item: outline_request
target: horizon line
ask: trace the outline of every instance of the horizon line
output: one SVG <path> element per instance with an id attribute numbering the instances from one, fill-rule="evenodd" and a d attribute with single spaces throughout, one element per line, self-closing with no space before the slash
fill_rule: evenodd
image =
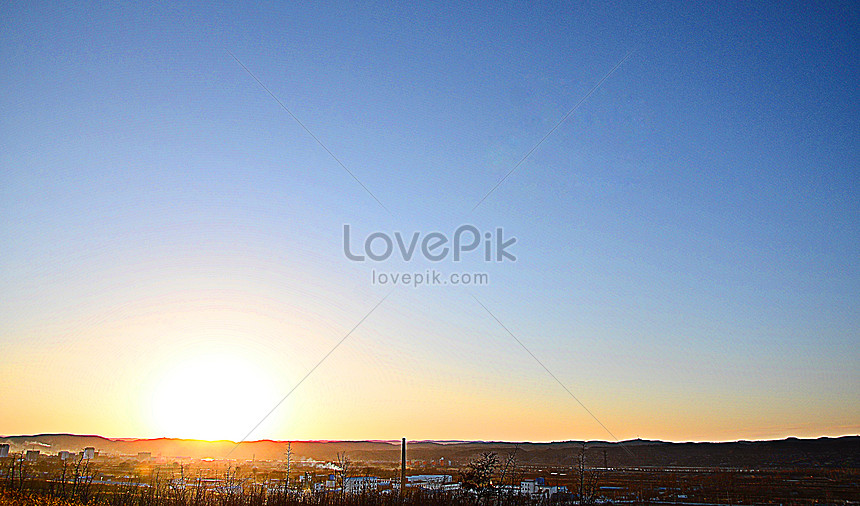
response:
<path id="1" fill-rule="evenodd" d="M 495 444 L 556 444 L 571 443 L 602 444 L 618 446 L 628 443 L 637 442 L 683 444 L 716 444 L 754 442 L 774 442 L 792 440 L 801 440 L 810 441 L 824 439 L 836 439 L 856 437 L 860 437 L 860 433 L 845 433 L 837 436 L 825 435 L 809 437 L 788 436 L 779 438 L 741 439 L 713 440 L 673 440 L 638 438 L 615 441 L 609 441 L 597 439 L 583 440 L 574 439 L 541 441 L 488 440 L 430 439 L 417 439 L 411 440 L 407 438 L 407 442 L 419 443 L 468 444 L 472 443 Z M 258 443 L 373 443 L 400 444 L 402 438 L 394 439 L 307 439 L 283 440 L 270 438 L 238 442 L 227 439 L 212 440 L 192 438 L 163 436 L 155 437 L 112 437 L 95 434 L 82 434 L 59 432 L 51 433 L 7 435 L 0 435 L 0 439 L 19 438 L 33 438 L 55 436 L 83 437 L 98 438 L 116 442 L 140 442 L 164 440 L 177 441 L 188 441 L 214 444 L 218 443 L 240 445 Z"/>

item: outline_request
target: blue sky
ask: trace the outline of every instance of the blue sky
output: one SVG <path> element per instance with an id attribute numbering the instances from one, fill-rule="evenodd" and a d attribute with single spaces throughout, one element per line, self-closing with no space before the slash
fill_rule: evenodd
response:
<path id="1" fill-rule="evenodd" d="M 322 367 L 259 433 L 259 437 L 380 438 L 418 417 L 415 437 L 536 439 L 610 438 L 469 295 L 483 301 L 619 438 L 722 439 L 856 434 L 860 425 L 858 360 L 860 224 L 858 190 L 858 9 L 850 4 L 679 5 L 644 2 L 475 5 L 389 4 L 201 5 L 174 3 L 144 6 L 84 4 L 4 5 L 0 43 L 0 300 L 0 338 L 8 364 L 3 397 L 24 416 L 0 419 L 0 432 L 79 431 L 121 436 L 180 434 L 169 426 L 115 417 L 100 423 L 82 414 L 63 424 L 45 411 L 46 404 L 117 406 L 147 415 L 145 402 L 117 400 L 143 377 L 157 377 L 169 351 L 187 359 L 216 346 L 281 363 L 267 379 L 277 400 L 389 290 L 370 284 L 370 271 L 466 270 L 490 274 L 490 286 L 399 288 Z M 517 263 L 355 263 L 343 258 L 342 227 L 347 222 L 357 231 L 450 232 L 463 222 L 516 237 Z M 629 58 L 473 212 L 471 208 L 629 52 Z M 388 213 L 230 57 L 231 52 L 392 212 Z M 328 412 L 313 403 L 322 397 L 354 414 L 355 427 L 319 425 Z M 75 376 L 72 395 L 64 368 L 73 357 L 91 360 L 92 370 Z M 441 415 L 456 390 L 458 422 Z M 34 388 L 16 376 L 25 367 L 41 379 Z M 89 391 L 108 380 L 119 385 L 108 395 Z M 431 402 L 388 403 L 404 393 Z M 255 424 L 250 415 L 225 437 Z"/>

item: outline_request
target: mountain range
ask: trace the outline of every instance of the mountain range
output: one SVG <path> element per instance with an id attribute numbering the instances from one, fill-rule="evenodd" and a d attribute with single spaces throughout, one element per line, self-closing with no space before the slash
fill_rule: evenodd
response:
<path id="1" fill-rule="evenodd" d="M 433 461 L 441 465 L 461 466 L 483 451 L 494 451 L 504 457 L 515 451 L 517 460 L 521 465 L 572 465 L 585 447 L 587 465 L 619 467 L 653 466 L 666 467 L 788 468 L 829 467 L 860 468 L 860 435 L 831 438 L 805 439 L 789 438 L 780 440 L 721 442 L 691 442 L 679 443 L 636 439 L 622 442 L 588 441 L 564 441 L 547 443 L 478 441 L 408 441 L 408 459 L 416 465 L 431 465 Z M 94 435 L 54 434 L 0 436 L 0 443 L 10 444 L 12 452 L 35 448 L 46 454 L 55 454 L 63 450 L 78 452 L 89 446 L 104 455 L 137 457 L 137 453 L 148 452 L 154 457 L 173 458 L 202 458 L 246 460 L 283 460 L 288 441 L 259 440 L 237 443 L 230 441 L 206 441 L 166 438 L 146 439 L 110 438 Z M 400 460 L 400 440 L 390 441 L 292 441 L 291 446 L 293 458 L 299 460 L 335 461 L 339 452 L 344 452 L 354 461 L 394 465 Z"/>

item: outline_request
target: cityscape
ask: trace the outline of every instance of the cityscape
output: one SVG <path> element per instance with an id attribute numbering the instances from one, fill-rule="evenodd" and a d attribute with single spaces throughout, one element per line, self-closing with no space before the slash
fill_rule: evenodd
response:
<path id="1" fill-rule="evenodd" d="M 39 490 L 53 497 L 119 504 L 142 501 L 225 501 L 241 504 L 260 500 L 271 504 L 473 504 L 477 503 L 526 504 L 851 504 L 856 503 L 860 438 L 675 445 L 653 441 L 631 441 L 624 445 L 603 442 L 517 443 L 398 441 L 351 442 L 261 441 L 243 443 L 172 440 L 113 440 L 91 436 L 45 435 L 6 438 L 13 442 L 0 444 L 0 478 L 10 490 Z M 76 451 L 57 448 L 90 442 L 97 444 Z M 164 455 L 164 451 L 188 453 L 184 456 Z"/>

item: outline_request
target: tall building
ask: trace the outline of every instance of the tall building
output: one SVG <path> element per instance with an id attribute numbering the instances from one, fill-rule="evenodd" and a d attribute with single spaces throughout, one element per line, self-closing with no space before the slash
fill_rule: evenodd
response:
<path id="1" fill-rule="evenodd" d="M 10 444 L 0 444 L 0 458 L 8 457 L 10 448 Z"/>
<path id="2" fill-rule="evenodd" d="M 29 461 L 34 461 L 38 460 L 40 454 L 40 450 L 27 450 L 26 453 L 26 460 Z"/>
<path id="3" fill-rule="evenodd" d="M 83 452 L 83 458 L 89 460 L 89 459 L 93 459 L 95 456 L 95 448 L 93 447 L 86 447 Z"/>

